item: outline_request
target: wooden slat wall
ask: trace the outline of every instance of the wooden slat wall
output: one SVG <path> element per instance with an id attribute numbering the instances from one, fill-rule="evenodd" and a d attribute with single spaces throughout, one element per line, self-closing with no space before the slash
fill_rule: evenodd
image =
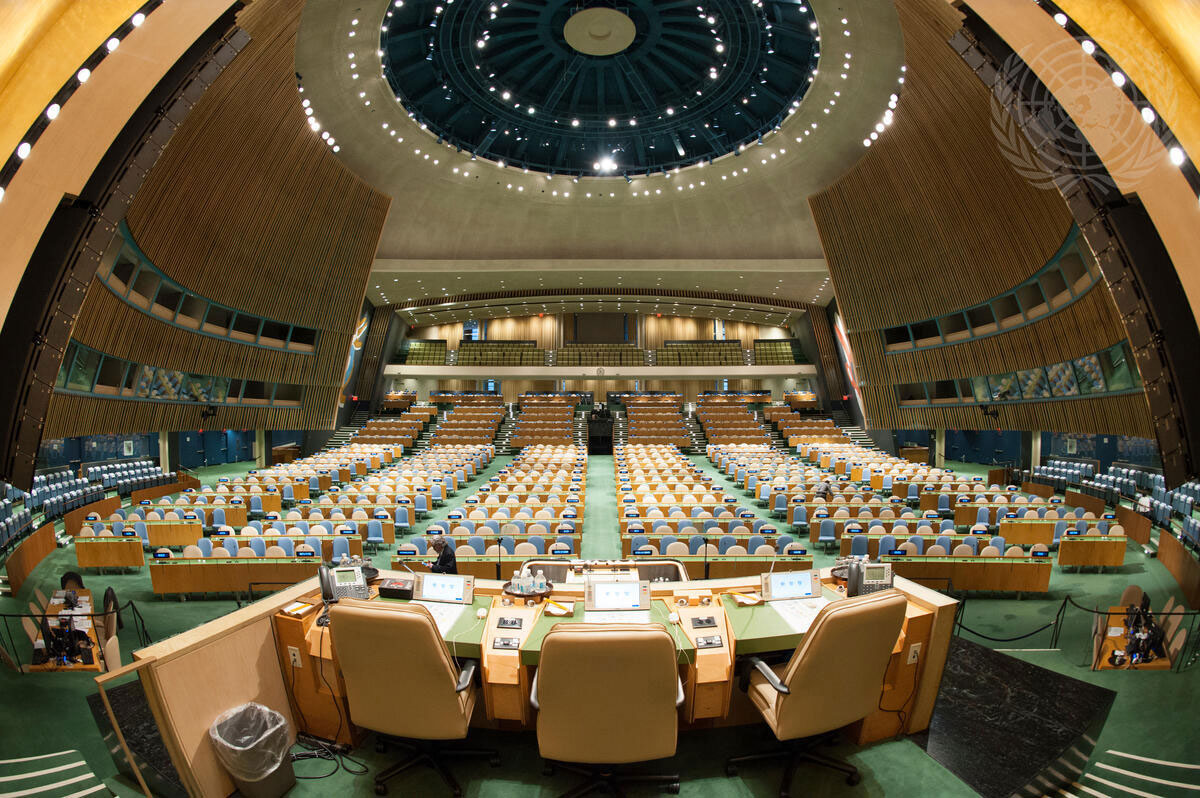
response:
<path id="1" fill-rule="evenodd" d="M 383 351 L 392 323 L 400 324 L 396 316 L 396 305 L 381 305 L 373 308 L 367 336 L 364 346 L 358 379 L 354 393 L 363 399 L 372 396 L 382 365 Z"/>
<path id="2" fill-rule="evenodd" d="M 810 200 L 860 378 L 868 423 L 874 428 L 1023 429 L 1096 432 L 1148 436 L 1153 434 L 1144 395 L 997 405 L 999 420 L 984 418 L 978 406 L 900 408 L 894 385 L 984 375 L 1047 365 L 1092 353 L 1124 340 L 1125 334 L 1106 287 L 1099 285 L 1063 310 L 1011 331 L 983 339 L 907 353 L 885 354 L 881 330 L 892 325 L 921 321 L 975 305 L 1007 292 L 1042 267 L 1061 245 L 1071 224 L 1071 214 L 1057 191 L 1036 188 L 1016 172 L 994 132 L 991 95 L 946 42 L 961 23 L 959 13 L 941 0 L 896 0 L 905 42 L 907 69 L 895 121 L 849 173 Z M 810 311 L 824 366 L 823 324 Z"/>
<path id="3" fill-rule="evenodd" d="M 814 306 L 805 316 L 811 324 L 818 352 L 819 360 L 818 366 L 827 389 L 834 398 L 839 398 L 846 393 L 847 389 L 845 384 L 844 373 L 838 356 L 834 330 L 828 309 Z"/>
<path id="4" fill-rule="evenodd" d="M 98 398 L 57 393 L 52 395 L 47 423 L 43 436 L 46 440 L 84 435 L 118 432 L 184 431 L 202 429 L 327 429 L 333 424 L 333 412 L 324 408 L 335 408 L 340 392 L 337 387 L 321 388 L 304 388 L 304 400 L 299 408 L 218 406 L 216 418 L 201 420 L 200 415 L 206 405 L 186 402 L 156 402 Z M 319 392 L 319 401 L 309 401 L 308 393 Z"/>
<path id="5" fill-rule="evenodd" d="M 127 304 L 98 280 L 94 280 L 89 288 L 81 314 L 72 332 L 72 337 L 79 342 L 102 352 L 141 363 L 188 372 L 286 383 L 339 385 L 352 334 L 327 331 L 320 334 L 329 341 L 322 341 L 314 354 L 300 354 L 253 346 L 190 332 L 167 324 Z"/>
<path id="6" fill-rule="evenodd" d="M 197 293 L 230 306 L 272 318 L 286 308 L 286 320 L 322 329 L 352 328 L 362 301 L 367 277 L 390 200 L 348 171 L 306 123 L 294 71 L 294 44 L 304 0 L 254 0 L 237 18 L 253 39 L 192 110 L 143 185 L 128 212 L 128 223 L 140 247 L 161 269 Z"/>
<path id="7" fill-rule="evenodd" d="M 437 391 L 472 391 L 483 390 L 484 381 L 472 379 L 442 379 L 437 381 Z"/>
<path id="8" fill-rule="evenodd" d="M 782 339 L 790 337 L 786 328 L 772 325 L 767 325 L 736 321 L 725 321 L 725 339 L 740 339 L 744 348 L 753 348 L 753 342 L 757 339 Z"/>
<path id="9" fill-rule="evenodd" d="M 894 122 L 849 173 L 810 200 L 845 324 L 851 332 L 917 321 L 981 302 L 1003 293 L 1040 268 L 1060 246 L 1071 224 L 1071 215 L 1057 191 L 1037 189 L 1018 174 L 1002 152 L 993 130 L 990 93 L 946 42 L 959 26 L 960 15 L 943 0 L 897 0 L 896 5 L 904 37 L 907 69 Z"/>
<path id="10" fill-rule="evenodd" d="M 878 330 L 849 334 L 858 367 L 871 375 L 871 383 L 882 382 L 893 384 L 978 376 L 1043 366 L 1091 354 L 1126 340 L 1125 331 L 1116 314 L 1110 293 L 1104 284 L 1098 284 L 1074 303 L 1031 324 L 1008 332 L 958 344 L 908 352 L 885 354 L 883 338 Z"/>
<path id="11" fill-rule="evenodd" d="M 1043 402 L 997 403 L 990 405 L 999 412 L 999 419 L 984 418 L 980 407 L 975 405 L 918 408 L 897 407 L 894 390 L 890 387 L 880 389 L 864 388 L 863 392 L 867 415 L 873 428 L 898 429 L 954 429 L 967 430 L 990 429 L 1017 430 L 1040 430 L 1062 432 L 1084 432 L 1145 437 L 1154 437 L 1154 432 L 1144 394 L 1133 394 Z"/>
<path id="12" fill-rule="evenodd" d="M 409 331 L 408 339 L 433 340 L 445 340 L 448 349 L 457 349 L 462 339 L 463 324 L 457 322 L 443 324 L 419 326 Z"/>
<path id="13" fill-rule="evenodd" d="M 505 402 L 516 402 L 521 394 L 527 392 L 547 392 L 559 390 L 557 381 L 552 380 L 504 380 L 501 384 L 501 392 Z"/>
<path id="14" fill-rule="evenodd" d="M 44 438 L 97 433 L 195 429 L 199 427 L 321 429 L 333 426 L 345 361 L 378 241 L 390 201 L 344 167 L 306 123 L 295 82 L 292 50 L 304 0 L 255 0 L 238 16 L 238 23 L 253 38 L 193 108 L 137 194 L 126 219 L 140 248 L 171 278 L 204 297 L 246 312 L 319 330 L 315 353 L 305 356 L 215 339 L 161 322 L 125 305 L 103 286 L 92 284 L 75 330 L 79 341 L 108 354 L 151 365 L 208 374 L 304 385 L 301 408 L 221 408 L 215 421 L 199 422 L 200 405 L 128 401 L 61 395 L 52 397 Z"/>
<path id="15" fill-rule="evenodd" d="M 541 318 L 536 315 L 488 319 L 486 329 L 486 340 L 536 341 L 539 349 L 552 349 L 557 347 L 560 320 L 557 314 L 547 314 Z"/>
<path id="16" fill-rule="evenodd" d="M 666 340 L 713 340 L 713 319 L 709 318 L 669 316 L 664 315 L 660 318 L 652 315 L 640 315 L 639 322 L 642 326 L 642 347 L 649 349 L 660 348 Z"/>

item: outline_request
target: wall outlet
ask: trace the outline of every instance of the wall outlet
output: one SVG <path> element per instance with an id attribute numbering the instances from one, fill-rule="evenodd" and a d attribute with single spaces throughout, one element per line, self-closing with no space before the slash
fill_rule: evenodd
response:
<path id="1" fill-rule="evenodd" d="M 288 646 L 288 652 L 291 665 L 295 667 L 302 667 L 302 662 L 300 657 L 300 653 L 298 648 L 294 646 Z M 910 661 L 912 658 L 911 653 L 910 655 Z"/>
<path id="2" fill-rule="evenodd" d="M 907 663 L 909 665 L 916 664 L 919 660 L 920 653 L 922 645 L 921 643 L 914 643 L 908 648 Z"/>

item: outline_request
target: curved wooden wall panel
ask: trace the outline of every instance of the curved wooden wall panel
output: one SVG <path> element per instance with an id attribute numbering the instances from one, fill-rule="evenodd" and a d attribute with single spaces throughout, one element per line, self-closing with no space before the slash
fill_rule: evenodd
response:
<path id="1" fill-rule="evenodd" d="M 409 340 L 445 340 L 448 349 L 457 349 L 461 341 L 463 326 L 461 322 L 452 322 L 440 324 L 418 326 L 411 329 L 407 336 Z"/>
<path id="2" fill-rule="evenodd" d="M 129 306 L 96 281 L 90 286 L 73 333 L 77 340 L 104 353 L 151 365 L 210 375 L 302 385 L 301 404 L 297 408 L 220 406 L 216 419 L 201 422 L 202 405 L 54 395 L 43 436 L 49 438 L 97 433 L 195 429 L 201 427 L 301 429 L 327 429 L 334 425 L 347 353 L 362 304 L 365 288 L 390 201 L 347 170 L 307 124 L 296 88 L 292 54 L 303 0 L 255 0 L 238 15 L 238 24 L 252 39 L 199 100 L 173 136 L 129 208 L 127 220 L 139 247 L 162 271 L 191 291 L 240 311 L 318 330 L 314 353 L 303 355 L 216 339 L 156 319 Z"/>
<path id="3" fill-rule="evenodd" d="M 753 342 L 757 339 L 784 339 L 791 336 L 786 328 L 777 326 L 737 321 L 726 321 L 724 325 L 726 339 L 740 339 L 744 348 L 753 348 Z"/>
<path id="4" fill-rule="evenodd" d="M 382 366 L 383 352 L 392 324 L 398 324 L 395 305 L 382 305 L 373 307 L 367 337 L 364 346 L 358 379 L 354 391 L 356 395 L 365 398 L 372 397 Z"/>
<path id="5" fill-rule="evenodd" d="M 157 431 L 211 429 L 314 429 L 329 424 L 324 407 L 336 406 L 340 388 L 305 388 L 303 406 L 295 408 L 228 406 L 217 405 L 217 417 L 201 421 L 200 415 L 206 406 L 198 403 L 178 402 L 156 402 L 98 398 L 57 393 L 52 395 L 49 415 L 44 434 L 46 440 L 92 434 L 152 432 Z"/>
<path id="6" fill-rule="evenodd" d="M 1127 338 L 1106 285 L 1099 284 L 1062 310 L 998 335 L 923 350 L 886 354 L 882 329 L 903 323 L 918 322 L 985 302 L 1010 290 L 1043 267 L 1062 244 L 1073 220 L 1059 192 L 1033 186 L 1008 161 L 992 127 L 996 112 L 1003 123 L 1008 112 L 994 107 L 989 92 L 947 42 L 961 26 L 961 15 L 942 0 L 896 0 L 906 46 L 907 69 L 893 123 L 850 172 L 825 191 L 810 199 L 859 375 L 868 423 L 873 428 L 1021 429 L 1093 432 L 1153 436 L 1145 394 L 1027 403 L 995 403 L 1000 419 L 985 418 L 977 406 L 900 407 L 895 385 L 986 375 L 1053 364 L 1099 351 Z"/>
<path id="7" fill-rule="evenodd" d="M 825 191 L 811 196 L 810 202 L 847 330 L 852 332 L 917 321 L 982 302 L 1008 290 L 1042 267 L 1061 245 L 1073 220 L 1057 191 L 1037 189 L 1017 173 L 1002 152 L 992 128 L 991 95 L 946 42 L 959 27 L 960 14 L 942 0 L 896 0 L 905 43 L 907 69 L 893 123 L 854 168 Z"/>
<path id="8" fill-rule="evenodd" d="M 560 316 L 556 314 L 547 314 L 541 317 L 534 315 L 489 319 L 486 323 L 486 340 L 536 341 L 539 349 L 552 349 L 557 347 L 560 334 Z"/>
<path id="9" fill-rule="evenodd" d="M 638 322 L 641 326 L 642 346 L 647 349 L 661 348 L 666 340 L 714 340 L 713 318 L 669 316 L 665 315 L 661 317 L 643 314 L 638 317 Z"/>
<path id="10" fill-rule="evenodd" d="M 161 270 L 196 293 L 235 308 L 324 330 L 353 326 L 390 201 L 344 167 L 306 123 L 294 74 L 293 51 L 303 0 L 255 0 L 238 16 L 238 23 L 253 39 L 197 104 L 172 139 L 130 207 L 127 220 L 139 246 Z"/>
<path id="11" fill-rule="evenodd" d="M 894 384 L 969 377 L 1044 366 L 1084 356 L 1124 341 L 1126 333 L 1116 314 L 1110 292 L 1103 284 L 1097 284 L 1071 305 L 1025 326 L 985 338 L 927 349 L 886 354 L 880 330 L 849 334 L 858 367 L 874 379 Z"/>
<path id="12" fill-rule="evenodd" d="M 326 331 L 321 334 L 327 338 L 314 354 L 300 354 L 249 345 L 193 333 L 166 323 L 126 304 L 98 280 L 93 280 L 84 302 L 84 310 L 71 333 L 75 340 L 98 351 L 123 357 L 133 361 L 183 371 L 273 382 L 337 385 L 340 379 L 338 368 L 344 366 L 351 335 Z M 180 336 L 186 336 L 187 346 L 180 346 Z"/>
<path id="13" fill-rule="evenodd" d="M 819 357 L 819 368 L 827 391 L 831 394 L 830 398 L 839 398 L 846 393 L 844 374 L 838 354 L 833 323 L 830 318 L 830 312 L 828 308 L 815 307 L 805 314 L 811 325 Z M 853 349 L 857 357 L 857 348 Z"/>
<path id="14" fill-rule="evenodd" d="M 912 429 L 979 429 L 1040 430 L 1062 432 L 1088 432 L 1153 438 L 1154 432 L 1143 393 L 1042 402 L 1014 403 L 996 403 L 990 406 L 999 412 L 999 419 L 984 418 L 979 406 L 928 407 L 914 408 L 897 407 L 889 386 L 886 392 L 863 390 L 867 415 L 875 428 Z"/>

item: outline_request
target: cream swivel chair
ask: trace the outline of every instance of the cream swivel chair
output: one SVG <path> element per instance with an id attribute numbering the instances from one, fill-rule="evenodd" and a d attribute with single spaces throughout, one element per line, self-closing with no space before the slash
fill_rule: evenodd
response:
<path id="1" fill-rule="evenodd" d="M 829 604 L 820 611 L 801 644 L 786 663 L 772 667 L 754 656 L 749 660 L 754 672 L 741 683 L 778 740 L 797 743 L 779 751 L 757 753 L 728 759 L 726 773 L 736 776 L 738 764 L 783 757 L 788 759 L 780 787 L 780 798 L 788 797 L 797 766 L 805 760 L 844 772 L 851 786 L 861 780 L 856 767 L 813 750 L 831 737 L 835 731 L 876 711 L 889 660 L 905 616 L 906 597 L 897 590 L 888 590 Z"/>
<path id="2" fill-rule="evenodd" d="M 542 644 L 538 669 L 531 687 L 531 703 L 539 712 L 537 720 L 538 745 L 549 776 L 556 766 L 588 776 L 588 781 L 568 794 L 579 797 L 607 786 L 615 795 L 622 795 L 621 784 L 639 783 L 662 784 L 671 792 L 678 792 L 679 774 L 657 775 L 619 773 L 613 766 L 673 757 L 677 746 L 678 711 L 685 697 L 678 673 L 675 640 L 662 624 L 557 624 L 547 633 Z"/>
<path id="3" fill-rule="evenodd" d="M 474 677 L 479 663 L 467 659 L 461 671 L 455 664 L 430 612 L 420 604 L 397 604 L 341 599 L 329 609 L 331 641 L 345 684 L 351 719 L 358 725 L 384 735 L 401 738 L 403 746 L 411 750 L 411 756 L 374 776 L 375 794 L 387 794 L 386 780 L 422 763 L 436 771 L 457 797 L 463 792 L 444 763 L 443 756 L 487 756 L 494 767 L 500 764 L 496 750 L 447 748 L 434 745 L 430 741 L 465 739 L 477 696 Z M 390 679 L 405 686 L 404 691 L 380 691 L 380 663 L 386 663 Z"/>

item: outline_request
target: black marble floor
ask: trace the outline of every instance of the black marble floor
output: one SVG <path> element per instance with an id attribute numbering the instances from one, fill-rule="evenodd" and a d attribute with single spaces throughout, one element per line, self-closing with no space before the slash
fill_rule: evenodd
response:
<path id="1" fill-rule="evenodd" d="M 953 639 L 929 730 L 912 737 L 927 753 L 985 798 L 1043 795 L 1075 780 L 1086 763 L 1115 697 L 1114 692 L 1025 662 L 961 638 Z"/>
<path id="2" fill-rule="evenodd" d="M 160 734 L 159 728 L 147 701 L 141 682 L 133 680 L 105 690 L 118 724 L 144 778 L 156 796 L 166 798 L 185 797 L 187 793 L 179 778 Z M 127 762 L 98 693 L 88 697 L 88 702 L 100 733 L 103 737 L 119 773 L 123 774 L 131 784 L 136 784 L 136 778 Z"/>

